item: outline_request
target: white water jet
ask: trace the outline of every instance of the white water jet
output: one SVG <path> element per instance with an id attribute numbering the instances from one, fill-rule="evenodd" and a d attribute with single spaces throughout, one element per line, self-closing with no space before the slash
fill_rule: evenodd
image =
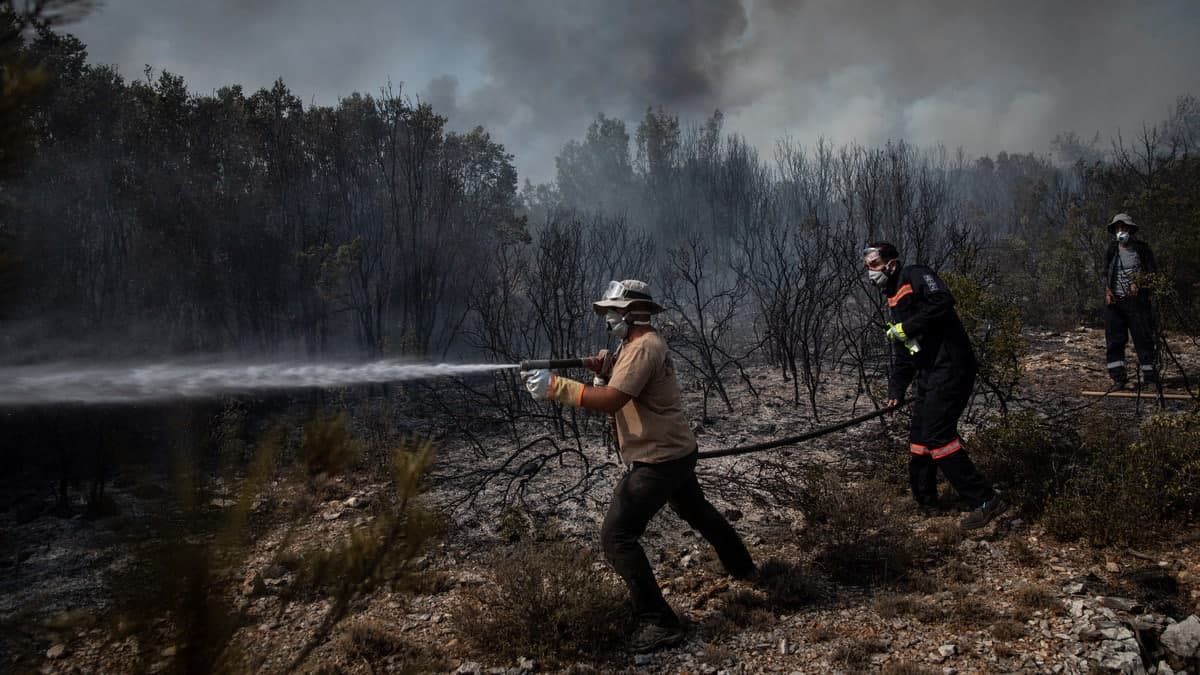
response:
<path id="1" fill-rule="evenodd" d="M 225 393 L 241 393 L 272 389 L 337 387 L 359 384 L 393 382 L 484 373 L 497 370 L 518 368 L 519 364 L 417 364 L 385 360 L 363 363 L 342 363 L 320 364 L 288 362 L 248 364 L 195 364 L 163 363 L 123 366 L 105 366 L 81 364 L 56 364 L 0 368 L 0 406 L 57 403 L 119 403 L 213 396 Z"/>

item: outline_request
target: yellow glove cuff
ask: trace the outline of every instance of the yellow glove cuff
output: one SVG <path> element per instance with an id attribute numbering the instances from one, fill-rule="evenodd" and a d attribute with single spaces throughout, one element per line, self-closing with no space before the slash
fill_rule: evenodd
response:
<path id="1" fill-rule="evenodd" d="M 901 323 L 894 324 L 894 329 L 896 334 L 901 341 L 904 341 L 908 339 L 908 337 L 905 332 Z"/>
<path id="2" fill-rule="evenodd" d="M 567 378 L 552 375 L 547 392 L 547 399 L 566 405 L 581 407 L 583 394 L 585 387 L 583 383 Z"/>

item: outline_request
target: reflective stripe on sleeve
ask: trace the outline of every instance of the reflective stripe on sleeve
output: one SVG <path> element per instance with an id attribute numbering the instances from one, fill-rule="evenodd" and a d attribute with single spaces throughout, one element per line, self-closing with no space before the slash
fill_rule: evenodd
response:
<path id="1" fill-rule="evenodd" d="M 896 307 L 900 300 L 908 295 L 912 294 L 913 290 L 911 284 L 905 284 L 897 289 L 896 293 L 888 298 L 888 306 L 893 308 Z"/>

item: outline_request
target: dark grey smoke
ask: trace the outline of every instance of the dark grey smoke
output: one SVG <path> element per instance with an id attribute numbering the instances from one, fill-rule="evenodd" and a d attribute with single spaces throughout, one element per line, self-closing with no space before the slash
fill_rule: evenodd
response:
<path id="1" fill-rule="evenodd" d="M 642 0 L 442 0 L 438 2 L 260 2 L 157 0 L 113 0 L 75 29 L 98 61 L 117 63 L 127 75 L 137 75 L 145 63 L 179 72 L 201 93 L 232 81 L 258 88 L 281 76 L 305 100 L 328 104 L 353 91 L 375 92 L 390 79 L 449 115 L 453 127 L 487 126 L 515 153 L 522 173 L 538 181 L 553 178 L 553 157 L 566 139 L 580 136 L 598 111 L 636 121 L 647 106 L 661 106 L 694 119 L 724 109 L 728 128 L 742 132 L 765 151 L 785 132 L 807 142 L 822 134 L 836 141 L 879 142 L 889 137 L 964 147 L 976 155 L 1000 150 L 1045 151 L 1053 135 L 1066 129 L 1108 137 L 1163 118 L 1176 95 L 1200 90 L 1195 64 L 1200 61 L 1200 3 L 1184 0 L 1121 2 L 1114 0 L 914 1 Z"/>

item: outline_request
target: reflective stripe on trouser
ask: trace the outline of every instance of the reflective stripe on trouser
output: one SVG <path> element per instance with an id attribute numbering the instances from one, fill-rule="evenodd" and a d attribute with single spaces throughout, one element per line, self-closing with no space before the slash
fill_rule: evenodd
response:
<path id="1" fill-rule="evenodd" d="M 1106 361 L 1110 376 L 1117 378 L 1125 378 L 1125 355 L 1127 342 L 1132 337 L 1140 366 L 1143 372 L 1155 371 L 1156 347 L 1150 303 L 1141 296 L 1136 296 L 1122 299 L 1111 305 L 1105 305 Z"/>
<path id="2" fill-rule="evenodd" d="M 910 444 L 910 453 L 914 455 L 931 457 L 936 460 L 941 459 L 961 449 L 961 440 L 957 438 L 951 442 L 939 447 L 932 449 L 924 445 L 914 443 Z"/>
<path id="3" fill-rule="evenodd" d="M 912 408 L 912 426 L 910 432 L 910 484 L 914 499 L 919 503 L 934 503 L 937 499 L 937 475 L 939 468 L 959 494 L 976 506 L 995 495 L 989 481 L 977 471 L 963 447 L 957 431 L 957 422 L 970 399 L 975 377 L 974 371 L 946 369 L 942 372 L 921 372 L 916 385 Z"/>

